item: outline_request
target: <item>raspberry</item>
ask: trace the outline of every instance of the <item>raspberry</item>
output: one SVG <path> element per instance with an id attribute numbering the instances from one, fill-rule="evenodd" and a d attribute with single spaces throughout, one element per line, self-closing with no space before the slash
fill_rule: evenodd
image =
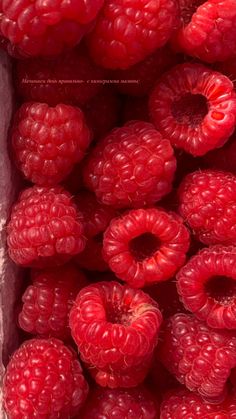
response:
<path id="1" fill-rule="evenodd" d="M 161 0 L 157 2 L 151 2 L 148 0 L 118 0 L 107 0 L 96 22 L 95 27 L 89 37 L 89 46 L 91 55 L 95 61 L 100 65 L 109 68 L 114 69 L 118 68 L 125 69 L 141 61 L 158 48 L 163 46 L 168 40 L 179 23 L 179 8 L 177 0 Z"/>
<path id="2" fill-rule="evenodd" d="M 211 170 L 203 170 L 194 172 L 186 176 L 182 182 L 179 189 L 179 211 L 197 238 L 203 243 L 208 245 L 213 244 L 226 244 L 228 245 L 236 243 L 236 232 L 235 228 L 236 216 L 236 177 L 230 173 Z"/>
<path id="3" fill-rule="evenodd" d="M 80 289 L 87 285 L 87 280 L 83 274 L 70 263 L 62 267 L 37 271 L 32 269 L 31 274 L 32 284 L 29 285 L 22 296 L 23 305 L 20 313 L 18 319 L 19 324 L 22 329 L 29 333 L 41 335 L 43 337 L 55 337 L 64 340 L 70 338 L 69 319 L 69 313 L 75 299 Z"/>
<path id="4" fill-rule="evenodd" d="M 103 4 L 103 0 L 81 0 L 66 2 L 60 0 L 53 2 L 50 0 L 39 0 L 35 1 L 29 0 L 21 0 L 16 2 L 1 0 L 0 3 L 0 33 L 9 43 L 9 51 L 13 48 L 23 56 L 48 56 L 60 54 L 65 50 L 74 46 L 80 41 L 83 36 L 92 27 L 89 24 L 96 16 Z"/>
<path id="5" fill-rule="evenodd" d="M 232 83 L 227 77 L 200 64 L 185 63 L 177 66 L 172 69 L 167 73 L 163 75 L 152 92 L 149 103 L 151 118 L 155 125 L 165 137 L 169 139 L 174 146 L 182 149 L 195 156 L 200 156 L 217 147 L 221 147 L 228 139 L 234 130 L 236 121 L 236 96 Z"/>
<path id="6" fill-rule="evenodd" d="M 207 168 L 214 169 L 222 171 L 229 171 L 235 175 L 236 175 L 236 134 L 234 131 L 234 133 L 223 147 L 219 149 L 216 149 L 208 153 L 204 156 L 204 164 Z"/>
<path id="7" fill-rule="evenodd" d="M 180 51 L 198 58 L 209 63 L 217 61 L 224 61 L 236 54 L 236 0 L 210 0 L 206 1 L 202 0 L 181 0 L 180 3 L 182 25 L 174 36 L 174 44 Z"/>
<path id="8" fill-rule="evenodd" d="M 49 418 L 61 418 L 65 419 L 73 417 L 77 414 L 87 396 L 88 390 L 88 386 L 83 375 L 81 367 L 74 351 L 63 344 L 60 340 L 54 339 L 33 339 L 25 341 L 13 355 L 7 367 L 3 385 L 4 405 L 9 418 L 11 419 L 28 418 L 42 419 Z"/>
<path id="9" fill-rule="evenodd" d="M 130 97 L 128 96 L 124 98 L 124 101 L 122 109 L 122 121 L 124 124 L 129 121 L 134 120 L 138 120 L 148 122 L 150 122 L 150 119 L 148 109 L 148 102 L 149 98 L 148 96 L 140 97 Z"/>
<path id="10" fill-rule="evenodd" d="M 176 314 L 167 321 L 164 328 L 159 350 L 161 360 L 168 370 L 177 378 L 180 383 L 184 384 L 189 390 L 197 392 L 205 398 L 215 402 L 222 401 L 225 389 L 225 385 L 231 371 L 236 365 L 236 337 L 232 332 L 224 331 L 215 331 L 192 316 L 184 314 Z"/>
<path id="11" fill-rule="evenodd" d="M 146 388 L 142 386 L 131 389 L 114 389 L 96 388 L 90 393 L 90 397 L 88 402 L 80 413 L 79 416 L 80 419 L 94 419 L 98 418 L 109 419 L 119 419 L 124 418 L 135 419 L 157 419 L 158 415 L 158 405 L 152 393 Z"/>
<path id="12" fill-rule="evenodd" d="M 61 187 L 50 188 L 34 186 L 23 191 L 20 196 L 17 202 L 13 207 L 10 220 L 7 227 L 8 238 L 7 239 L 9 254 L 13 261 L 18 264 L 24 266 L 35 266 L 39 267 L 60 265 L 64 263 L 74 255 L 82 251 L 85 246 L 85 240 L 83 234 L 83 228 L 82 215 L 78 212 L 70 194 Z"/>
<path id="13" fill-rule="evenodd" d="M 162 313 L 164 318 L 167 318 L 177 313 L 185 312 L 183 305 L 180 301 L 176 286 L 176 280 L 171 279 L 171 280 L 158 283 L 152 286 L 145 288 L 145 292 L 149 294 L 151 298 L 157 302 Z"/>
<path id="14" fill-rule="evenodd" d="M 36 58 L 23 60 L 18 60 L 16 64 L 15 85 L 17 91 L 20 97 L 23 101 L 29 101 L 42 102 L 54 106 L 60 103 L 82 106 L 86 103 L 102 89 L 102 84 L 98 83 L 91 83 L 91 80 L 102 80 L 105 76 L 105 70 L 98 67 L 90 60 L 86 53 L 86 50 L 83 45 L 53 59 Z"/>
<path id="15" fill-rule="evenodd" d="M 95 283 L 81 290 L 70 313 L 70 325 L 72 332 L 72 336 L 77 344 L 82 359 L 88 366 L 98 384 L 111 387 L 129 387 L 137 385 L 144 379 L 150 365 L 152 355 L 157 342 L 159 329 L 162 321 L 162 317 L 157 305 L 149 296 L 140 290 L 136 290 L 112 281 Z"/>
<path id="16" fill-rule="evenodd" d="M 82 111 L 78 108 L 62 104 L 50 108 L 46 103 L 34 103 L 30 102 L 22 105 L 15 116 L 14 125 L 12 129 L 12 144 L 15 154 L 16 162 L 26 178 L 39 185 L 46 186 L 52 186 L 63 180 L 71 171 L 75 163 L 81 161 L 91 140 L 91 134 L 86 124 Z"/>
<path id="17" fill-rule="evenodd" d="M 234 262 L 236 259 L 236 248 L 232 247 L 224 247 L 219 245 L 208 248 L 202 250 L 196 255 L 192 257 L 177 275 L 177 288 L 182 301 L 186 309 L 193 312 L 198 319 L 206 321 L 207 325 L 213 328 L 232 329 L 236 329 L 236 272 L 234 269 Z"/>
<path id="18" fill-rule="evenodd" d="M 140 121 L 132 121 L 124 126 L 113 130 L 104 140 L 99 143 L 91 153 L 85 166 L 84 175 L 84 179 L 87 186 L 96 193 L 98 199 L 105 204 L 118 208 L 137 207 L 153 203 L 159 200 L 171 190 L 171 186 L 176 166 L 176 162 L 173 150 L 168 140 L 162 138 L 162 137 L 151 124 Z"/>
<path id="19" fill-rule="evenodd" d="M 165 281 L 173 276 L 180 266 L 184 264 L 187 251 L 189 247 L 189 234 L 180 217 L 173 213 L 168 213 L 163 210 L 154 208 L 142 209 L 132 210 L 120 217 L 113 220 L 104 235 L 103 248 L 104 258 L 117 277 L 127 282 L 131 287 L 138 288 L 160 281 Z"/>

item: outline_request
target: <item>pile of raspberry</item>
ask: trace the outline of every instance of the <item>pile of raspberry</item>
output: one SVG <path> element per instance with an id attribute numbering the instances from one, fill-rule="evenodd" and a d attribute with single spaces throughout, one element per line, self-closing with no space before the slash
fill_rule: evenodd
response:
<path id="1" fill-rule="evenodd" d="M 21 295 L 16 296 L 15 320 L 21 344 L 10 356 L 3 380 L 3 403 L 8 419 L 230 419 L 236 418 L 236 89 L 236 0 L 70 0 L 0 0 L 0 43 L 13 60 L 13 76 L 17 105 L 9 133 L 9 155 L 23 186 L 11 210 L 6 228 L 6 238 L 9 257 L 22 271 Z"/>

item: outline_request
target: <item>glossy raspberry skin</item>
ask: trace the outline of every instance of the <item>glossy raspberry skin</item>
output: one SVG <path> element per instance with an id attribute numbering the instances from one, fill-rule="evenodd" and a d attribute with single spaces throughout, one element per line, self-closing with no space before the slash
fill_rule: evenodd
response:
<path id="1" fill-rule="evenodd" d="M 203 243 L 208 245 L 215 244 L 223 244 L 228 245 L 236 243 L 236 233 L 235 229 L 236 213 L 236 177 L 231 173 L 212 170 L 204 170 L 194 172 L 186 176 L 183 180 L 178 191 L 179 197 L 179 212 L 193 232 L 196 237 Z"/>
<path id="2" fill-rule="evenodd" d="M 96 22 L 95 27 L 89 37 L 89 46 L 91 55 L 98 64 L 104 67 L 114 69 L 118 68 L 125 69 L 141 61 L 158 48 L 162 47 L 168 40 L 179 23 L 179 7 L 176 0 L 161 0 L 157 2 L 151 2 L 148 0 L 128 0 L 108 0 L 105 4 L 103 9 Z"/>
<path id="3" fill-rule="evenodd" d="M 131 210 L 120 217 L 113 220 L 104 234 L 103 249 L 104 258 L 115 275 L 133 287 L 138 288 L 171 278 L 182 264 L 184 264 L 189 246 L 189 234 L 180 217 L 173 213 L 168 213 L 163 210 L 154 208 Z"/>
<path id="4" fill-rule="evenodd" d="M 91 140 L 91 132 L 86 124 L 83 112 L 78 108 L 62 104 L 60 104 L 55 107 L 50 107 L 45 103 L 37 103 L 29 102 L 22 105 L 15 116 L 14 123 L 12 130 L 11 139 L 17 165 L 23 173 L 25 177 L 33 183 L 42 186 L 53 186 L 62 181 L 71 171 L 75 163 L 82 160 L 89 145 Z"/>
<path id="5" fill-rule="evenodd" d="M 83 251 L 85 244 L 82 215 L 78 211 L 75 205 L 72 201 L 72 196 L 61 187 L 50 188 L 34 186 L 23 191 L 20 195 L 18 200 L 13 207 L 7 229 L 7 242 L 9 255 L 16 264 L 24 266 L 41 267 L 60 265 L 64 263 L 77 253 Z"/>
<path id="6" fill-rule="evenodd" d="M 98 384 L 110 387 L 130 387 L 135 386 L 143 380 L 150 366 L 152 354 L 157 342 L 159 329 L 162 321 L 162 317 L 157 305 L 148 295 L 139 290 L 135 290 L 126 286 L 123 286 L 116 281 L 95 283 L 81 290 L 70 313 L 70 325 L 73 338 L 78 346 L 81 358 L 87 365 Z"/>
<path id="7" fill-rule="evenodd" d="M 3 390 L 4 406 L 9 419 L 30 418 L 40 419 L 51 418 L 59 418 L 68 419 L 75 416 L 79 411 L 87 396 L 88 392 L 88 385 L 84 378 L 80 364 L 74 351 L 63 344 L 60 340 L 54 339 L 31 339 L 23 343 L 13 355 L 7 367 L 3 384 Z"/>
<path id="8" fill-rule="evenodd" d="M 236 119 L 236 95 L 234 91 L 233 84 L 227 77 L 200 64 L 185 63 L 176 66 L 161 77 L 151 94 L 149 105 L 151 120 L 164 137 L 169 139 L 172 145 L 196 156 L 200 156 L 215 148 L 220 147 L 227 141 L 234 130 Z"/>
<path id="9" fill-rule="evenodd" d="M 27 0 L 20 0 L 16 2 L 1 0 L 0 5 L 1 18 L 0 19 L 0 34 L 9 41 L 9 50 L 11 53 L 11 48 L 16 49 L 23 57 L 38 56 L 51 56 L 57 55 L 79 43 L 82 37 L 90 28 L 90 23 L 96 16 L 103 4 L 103 0 L 91 0 L 84 2 L 83 0 L 66 2 L 60 0 L 53 2 L 50 0 L 39 0 L 35 1 Z"/>
<path id="10" fill-rule="evenodd" d="M 177 379 L 180 383 L 185 385 L 189 390 L 197 392 L 206 399 L 217 403 L 222 401 L 224 394 L 226 382 L 232 370 L 236 365 L 236 337 L 232 332 L 224 331 L 216 331 L 198 320 L 194 316 L 183 314 L 176 314 L 167 321 L 163 329 L 163 333 L 160 342 L 159 352 L 161 360 L 165 366 Z"/>
<path id="11" fill-rule="evenodd" d="M 90 154 L 85 166 L 84 173 L 84 180 L 88 188 L 94 191 L 100 201 L 107 205 L 110 205 L 116 208 L 138 207 L 153 203 L 159 200 L 166 194 L 170 192 L 176 166 L 176 162 L 173 150 L 168 140 L 162 138 L 162 137 L 151 124 L 140 121 L 132 121 L 124 126 L 113 130 L 105 139 L 98 144 Z"/>
<path id="12" fill-rule="evenodd" d="M 89 284 L 83 273 L 78 270 L 73 264 L 67 264 L 59 268 L 39 270 L 31 270 L 31 279 L 32 283 L 27 287 L 22 297 L 22 307 L 18 317 L 18 322 L 20 327 L 27 332 L 33 334 L 43 337 L 55 337 L 64 340 L 69 339 L 70 335 L 69 322 L 69 313 L 72 307 L 74 301 L 80 289 Z"/>

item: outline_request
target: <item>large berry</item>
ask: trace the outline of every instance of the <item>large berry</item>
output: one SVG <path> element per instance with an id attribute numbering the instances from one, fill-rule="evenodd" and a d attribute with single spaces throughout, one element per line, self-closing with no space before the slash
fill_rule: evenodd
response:
<path id="1" fill-rule="evenodd" d="M 12 129 L 12 145 L 14 150 L 16 162 L 26 178 L 36 184 L 46 186 L 52 186 L 62 181 L 71 171 L 75 163 L 79 162 L 83 158 L 91 140 L 91 133 L 86 124 L 83 112 L 78 108 L 62 104 L 50 108 L 46 103 L 34 103 L 30 102 L 22 105 L 15 116 L 14 125 Z"/>
<path id="2" fill-rule="evenodd" d="M 85 246 L 85 239 L 83 235 L 83 225 L 82 216 L 78 211 L 75 205 L 72 201 L 72 196 L 61 187 L 51 188 L 34 186 L 25 190 L 21 193 L 17 202 L 12 209 L 10 220 L 7 226 L 7 231 L 8 235 L 7 239 L 9 255 L 15 263 L 24 266 L 36 266 L 41 267 L 50 265 L 53 266 L 62 264 L 76 254 L 82 251 Z"/>
<path id="3" fill-rule="evenodd" d="M 81 367 L 74 351 L 63 344 L 60 340 L 54 339 L 33 339 L 24 342 L 13 355 L 7 367 L 3 384 L 3 390 L 4 406 L 9 419 L 30 418 L 34 419 L 57 418 L 69 419 L 75 416 L 80 409 L 87 396 L 88 390 L 88 386 L 83 375 Z"/>
<path id="4" fill-rule="evenodd" d="M 176 314 L 166 322 L 160 342 L 159 353 L 161 360 L 169 371 L 177 378 L 180 383 L 184 384 L 189 390 L 197 392 L 205 398 L 215 402 L 221 401 L 225 391 L 226 382 L 230 375 L 231 371 L 236 365 L 236 339 L 235 334 L 227 331 L 217 331 L 202 323 L 193 316 L 185 314 Z"/>
<path id="5" fill-rule="evenodd" d="M 168 138 L 175 147 L 180 148 L 195 156 L 200 156 L 215 148 L 220 147 L 226 142 L 234 130 L 236 122 L 236 96 L 233 84 L 227 77 L 200 64 L 185 63 L 175 67 L 161 77 L 151 94 L 149 105 L 150 109 L 151 118 L 154 124 L 160 131 L 165 138 Z"/>
<path id="6" fill-rule="evenodd" d="M 230 173 L 211 170 L 204 170 L 191 173 L 184 178 L 179 189 L 179 209 L 180 213 L 195 235 L 203 244 L 232 244 L 236 243 L 236 231 L 235 227 L 236 219 L 236 176 Z"/>
<path id="7" fill-rule="evenodd" d="M 184 264 L 189 245 L 189 234 L 187 229 L 183 224 L 182 219 L 173 213 L 168 213 L 163 210 L 154 208 L 142 209 L 132 210 L 113 220 L 110 224 L 104 235 L 103 248 L 104 257 L 112 271 L 121 279 L 127 282 L 132 287 L 138 288 L 171 278 L 180 267 Z"/>
<path id="8" fill-rule="evenodd" d="M 103 386 L 114 387 L 130 387 L 135 386 L 143 380 L 150 366 L 151 358 L 157 342 L 160 325 L 163 320 L 157 304 L 146 294 L 140 290 L 136 290 L 112 281 L 95 283 L 81 290 L 70 313 L 70 324 L 73 338 L 77 344 L 82 359 L 88 366 L 97 383 Z"/>
<path id="9" fill-rule="evenodd" d="M 92 32 L 89 37 L 89 45 L 91 55 L 98 64 L 108 68 L 118 68 L 125 69 L 133 65 L 142 60 L 158 48 L 164 45 L 168 40 L 179 23 L 179 8 L 177 0 L 161 0 L 157 2 L 151 2 L 147 0 L 109 0 L 105 4 Z"/>
<path id="10" fill-rule="evenodd" d="M 106 138 L 97 145 L 91 153 L 85 166 L 84 177 L 87 186 L 96 193 L 98 199 L 102 201 L 104 204 L 119 208 L 133 207 L 137 207 L 153 203 L 159 200 L 166 194 L 170 192 L 176 166 L 176 162 L 173 150 L 170 144 L 169 140 L 163 139 L 159 132 L 151 124 L 140 121 L 132 121 L 124 126 L 113 130 Z"/>

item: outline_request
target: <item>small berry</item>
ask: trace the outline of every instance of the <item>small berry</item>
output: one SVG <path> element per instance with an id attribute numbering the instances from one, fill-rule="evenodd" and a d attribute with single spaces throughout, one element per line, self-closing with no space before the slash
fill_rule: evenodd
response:
<path id="1" fill-rule="evenodd" d="M 87 396 L 88 390 L 88 386 L 83 375 L 81 367 L 74 351 L 63 344 L 60 340 L 54 339 L 33 339 L 24 342 L 12 356 L 7 367 L 3 383 L 3 392 L 4 406 L 9 419 L 30 418 L 40 419 L 49 418 L 58 418 L 69 419 L 78 413 Z"/>
<path id="2" fill-rule="evenodd" d="M 176 167 L 176 162 L 173 150 L 168 140 L 162 138 L 158 131 L 151 124 L 140 121 L 132 121 L 124 126 L 113 130 L 105 139 L 98 144 L 90 154 L 85 166 L 84 173 L 84 180 L 89 189 L 93 190 L 100 201 L 107 205 L 110 205 L 116 208 L 137 207 L 153 203 L 159 200 L 170 191 Z"/>
<path id="3" fill-rule="evenodd" d="M 178 269 L 184 264 L 189 245 L 189 234 L 180 217 L 173 213 L 168 213 L 163 210 L 154 208 L 131 210 L 120 217 L 113 220 L 104 234 L 103 249 L 104 258 L 116 276 L 135 288 L 140 288 L 160 281 L 164 281 L 172 277 Z"/>
<path id="4" fill-rule="evenodd" d="M 227 77 L 200 64 L 185 63 L 175 67 L 165 74 L 160 79 L 151 94 L 149 105 L 151 118 L 154 124 L 160 131 L 164 137 L 169 139 L 172 145 L 196 156 L 200 156 L 215 148 L 220 147 L 227 141 L 234 130 L 236 121 L 236 96 L 232 82 Z"/>
<path id="5" fill-rule="evenodd" d="M 83 235 L 83 226 L 82 215 L 78 212 L 70 194 L 61 187 L 50 188 L 34 186 L 25 190 L 21 193 L 17 202 L 13 207 L 7 229 L 8 236 L 7 239 L 9 255 L 15 263 L 24 266 L 42 267 L 60 265 L 64 263 L 77 253 L 83 251 L 85 244 L 85 239 Z"/>

